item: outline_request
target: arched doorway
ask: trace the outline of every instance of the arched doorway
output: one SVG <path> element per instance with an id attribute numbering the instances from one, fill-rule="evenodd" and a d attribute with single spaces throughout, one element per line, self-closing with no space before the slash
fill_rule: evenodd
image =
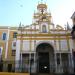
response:
<path id="1" fill-rule="evenodd" d="M 50 44 L 46 43 L 41 43 L 43 44 L 39 44 L 36 49 L 36 53 L 37 61 L 37 72 L 40 73 L 49 73 L 54 72 L 54 50 L 52 46 Z"/>

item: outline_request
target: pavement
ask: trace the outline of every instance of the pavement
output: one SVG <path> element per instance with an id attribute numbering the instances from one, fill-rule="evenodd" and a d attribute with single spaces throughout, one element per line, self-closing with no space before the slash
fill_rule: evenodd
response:
<path id="1" fill-rule="evenodd" d="M 31 75 L 28 73 L 16 73 L 4 72 L 0 72 L 0 75 Z"/>

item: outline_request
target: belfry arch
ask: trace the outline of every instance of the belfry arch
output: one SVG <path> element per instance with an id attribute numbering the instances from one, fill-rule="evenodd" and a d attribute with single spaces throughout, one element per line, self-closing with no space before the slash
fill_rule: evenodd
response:
<path id="1" fill-rule="evenodd" d="M 53 46 L 48 43 L 41 43 L 36 47 L 36 51 L 37 65 L 37 71 L 40 73 L 49 73 L 54 71 L 54 64 L 55 66 L 54 60 L 55 62 L 54 57 L 54 50 Z"/>

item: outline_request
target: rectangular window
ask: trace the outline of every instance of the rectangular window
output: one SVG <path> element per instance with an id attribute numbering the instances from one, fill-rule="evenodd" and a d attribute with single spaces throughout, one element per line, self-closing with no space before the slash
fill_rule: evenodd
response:
<path id="1" fill-rule="evenodd" d="M 0 56 L 1 54 L 1 46 L 0 48 Z"/>
<path id="2" fill-rule="evenodd" d="M 67 41 L 68 40 L 62 40 L 60 41 L 61 49 L 62 50 L 68 50 Z"/>
<path id="3" fill-rule="evenodd" d="M 14 32 L 13 34 L 13 38 L 17 38 L 17 32 Z"/>
<path id="4" fill-rule="evenodd" d="M 16 47 L 16 42 L 13 42 L 13 47 Z"/>
<path id="5" fill-rule="evenodd" d="M 3 33 L 2 36 L 2 40 L 6 40 L 6 33 Z"/>
<path id="6" fill-rule="evenodd" d="M 3 47 L 0 47 L 0 55 L 2 55 L 2 53 Z"/>
<path id="7" fill-rule="evenodd" d="M 12 50 L 12 56 L 15 56 L 16 54 L 16 50 Z"/>

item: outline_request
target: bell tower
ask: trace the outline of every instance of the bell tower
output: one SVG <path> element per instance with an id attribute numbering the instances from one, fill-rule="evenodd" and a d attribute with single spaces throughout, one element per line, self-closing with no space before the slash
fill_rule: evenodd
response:
<path id="1" fill-rule="evenodd" d="M 47 5 L 42 3 L 43 4 L 38 4 L 37 9 L 39 11 L 40 15 L 39 23 L 40 25 L 40 32 L 46 33 L 47 31 L 48 33 L 48 26 L 47 15 L 46 16 L 47 10 Z"/>
<path id="2" fill-rule="evenodd" d="M 39 27 L 40 32 L 45 33 L 49 32 L 49 30 L 51 22 L 51 16 L 52 18 L 51 13 L 47 12 L 47 7 L 46 3 L 42 3 L 42 2 L 38 4 L 37 7 L 37 13 L 34 13 L 34 17 L 35 23 L 36 23 L 40 26 Z"/>

